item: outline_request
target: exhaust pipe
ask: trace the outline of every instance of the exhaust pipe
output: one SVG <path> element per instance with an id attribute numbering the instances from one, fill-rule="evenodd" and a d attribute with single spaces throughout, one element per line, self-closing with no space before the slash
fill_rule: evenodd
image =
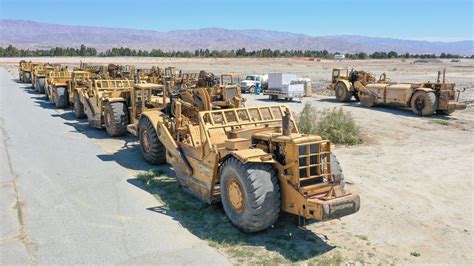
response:
<path id="1" fill-rule="evenodd" d="M 283 135 L 285 136 L 289 136 L 291 134 L 290 127 L 291 118 L 290 111 L 287 109 L 286 108 L 282 121 L 282 127 Z"/>

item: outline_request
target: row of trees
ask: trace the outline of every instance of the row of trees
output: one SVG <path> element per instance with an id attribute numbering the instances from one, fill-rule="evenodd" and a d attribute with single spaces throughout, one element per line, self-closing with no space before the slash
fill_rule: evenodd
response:
<path id="1" fill-rule="evenodd" d="M 379 59 L 402 58 L 420 58 L 424 59 L 437 58 L 448 58 L 452 59 L 457 58 L 463 58 L 463 56 L 453 54 L 445 53 L 441 53 L 439 56 L 435 54 L 411 54 L 407 53 L 399 54 L 397 52 L 391 51 L 387 53 L 385 52 L 375 52 L 369 55 L 363 52 L 359 53 L 349 54 L 345 54 L 345 57 L 351 59 L 369 59 L 367 58 L 375 59 Z M 474 58 L 473 54 L 470 58 Z M 469 56 L 466 57 L 469 58 Z"/>
<path id="2" fill-rule="evenodd" d="M 320 58 L 325 59 L 334 58 L 337 53 L 331 53 L 326 50 L 319 51 L 311 50 L 283 50 L 285 51 L 267 49 L 248 51 L 244 48 L 233 50 L 218 50 L 200 49 L 193 52 L 189 51 L 173 51 L 169 52 L 158 49 L 154 49 L 150 51 L 146 50 L 137 50 L 123 47 L 110 49 L 103 52 L 98 53 L 96 49 L 82 45 L 78 48 L 64 48 L 58 47 L 47 50 L 38 49 L 34 50 L 24 49 L 19 49 L 11 45 L 5 48 L 0 47 L 0 57 L 17 57 L 40 56 L 98 56 L 103 57 L 126 56 L 155 57 L 210 57 L 223 58 L 246 57 L 265 57 L 269 58 L 280 57 L 301 57 Z M 434 54 L 411 54 L 407 53 L 399 54 L 393 50 L 389 52 L 376 52 L 369 54 L 363 52 L 350 54 L 345 54 L 345 57 L 351 59 L 369 59 L 412 58 L 461 58 L 463 56 L 443 53 L 438 56 Z M 470 58 L 474 58 L 473 54 Z"/>
<path id="3" fill-rule="evenodd" d="M 0 57 L 17 57 L 40 56 L 97 56 L 98 54 L 95 48 L 86 47 L 85 45 L 81 45 L 79 49 L 67 47 L 67 48 L 58 47 L 47 50 L 38 49 L 34 50 L 24 49 L 19 49 L 11 45 L 10 44 L 7 48 L 0 47 Z"/>

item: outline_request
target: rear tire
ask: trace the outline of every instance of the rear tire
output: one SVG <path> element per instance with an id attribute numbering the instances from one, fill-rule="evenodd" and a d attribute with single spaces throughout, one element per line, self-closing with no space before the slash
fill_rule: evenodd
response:
<path id="1" fill-rule="evenodd" d="M 66 108 L 68 105 L 68 93 L 66 88 L 64 87 L 57 87 L 55 91 L 55 104 L 56 108 Z"/>
<path id="2" fill-rule="evenodd" d="M 350 100 L 352 96 L 352 92 L 350 91 L 349 90 L 343 82 L 338 82 L 335 89 L 335 95 L 337 100 L 341 102 L 346 102 Z"/>
<path id="3" fill-rule="evenodd" d="M 37 84 L 38 92 L 42 94 L 45 93 L 45 78 L 39 78 Z"/>
<path id="4" fill-rule="evenodd" d="M 411 100 L 411 105 L 412 111 L 416 114 L 420 116 L 430 116 L 434 114 L 436 110 L 436 96 L 433 92 L 417 91 L 413 96 Z"/>
<path id="5" fill-rule="evenodd" d="M 45 94 L 44 92 L 45 96 L 45 97 L 47 101 L 51 101 L 51 98 L 49 94 L 50 94 L 49 89 L 51 88 L 45 87 Z"/>
<path id="6" fill-rule="evenodd" d="M 269 164 L 251 163 L 242 164 L 240 161 L 233 157 L 226 160 L 221 168 L 220 175 L 220 185 L 221 199 L 226 215 L 232 223 L 241 230 L 247 233 L 261 231 L 266 229 L 274 224 L 279 216 L 281 205 L 280 194 L 280 190 L 277 177 L 277 173 L 273 166 Z"/>
<path id="7" fill-rule="evenodd" d="M 74 92 L 73 97 L 73 103 L 74 113 L 76 117 L 76 118 L 81 119 L 86 117 L 85 111 L 84 110 L 84 106 L 81 102 L 79 98 L 79 96 L 77 92 Z"/>
<path id="8" fill-rule="evenodd" d="M 129 124 L 128 109 L 124 102 L 106 102 L 105 107 L 104 119 L 105 125 L 106 130 L 109 135 L 113 137 L 118 136 L 124 136 L 127 132 L 127 125 Z"/>
<path id="9" fill-rule="evenodd" d="M 33 89 L 37 92 L 38 92 L 38 87 L 37 83 L 35 79 L 33 79 L 32 82 Z"/>
<path id="10" fill-rule="evenodd" d="M 164 164 L 166 163 L 166 149 L 159 139 L 157 135 L 156 131 L 151 122 L 148 118 L 145 117 L 140 119 L 139 126 L 138 125 L 139 132 L 138 130 L 141 151 L 144 158 L 148 163 L 153 165 Z"/>

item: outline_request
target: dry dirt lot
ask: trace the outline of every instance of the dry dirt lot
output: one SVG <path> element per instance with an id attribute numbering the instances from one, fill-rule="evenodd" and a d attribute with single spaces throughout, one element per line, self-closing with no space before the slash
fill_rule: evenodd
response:
<path id="1" fill-rule="evenodd" d="M 361 196 L 361 210 L 357 214 L 333 221 L 308 225 L 303 234 L 295 227 L 278 240 L 289 249 L 312 249 L 299 259 L 272 245 L 258 245 L 258 236 L 253 236 L 239 245 L 244 248 L 236 250 L 214 245 L 228 254 L 237 262 L 256 261 L 253 256 L 268 256 L 282 262 L 303 262 L 307 260 L 329 258 L 336 262 L 403 263 L 471 264 L 474 259 L 474 215 L 473 211 L 474 199 L 474 60 L 463 59 L 459 62 L 418 63 L 408 60 L 322 62 L 292 59 L 203 59 L 96 58 L 82 60 L 88 62 L 112 62 L 144 65 L 175 66 L 185 71 L 194 72 L 204 69 L 218 74 L 229 71 L 247 74 L 270 72 L 292 72 L 312 79 L 315 96 L 303 100 L 318 108 L 331 108 L 340 107 L 352 113 L 362 130 L 364 137 L 364 144 L 352 146 L 336 146 L 335 152 L 342 164 L 348 189 Z M 438 70 L 446 68 L 448 80 L 457 84 L 457 88 L 468 88 L 460 100 L 470 103 L 467 110 L 459 111 L 448 117 L 423 118 L 414 116 L 411 111 L 392 107 L 362 108 L 355 102 L 343 104 L 336 102 L 324 89 L 330 77 L 331 70 L 335 65 L 366 70 L 378 74 L 385 72 L 393 81 L 434 81 Z M 108 153 L 113 154 L 124 147 L 123 140 L 97 140 L 93 140 Z M 272 103 L 263 96 L 248 95 L 247 105 L 266 105 Z M 74 64 L 79 63 L 80 58 L 49 58 L 36 60 Z M 3 65 L 16 74 L 15 65 L 18 59 L 2 59 Z M 304 107 L 303 103 L 289 103 L 290 108 L 297 113 Z M 208 239 L 208 235 L 190 230 L 198 236 Z"/>

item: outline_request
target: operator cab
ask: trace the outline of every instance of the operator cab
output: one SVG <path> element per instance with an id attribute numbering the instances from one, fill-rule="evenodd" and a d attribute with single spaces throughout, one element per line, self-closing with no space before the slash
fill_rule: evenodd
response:
<path id="1" fill-rule="evenodd" d="M 240 85 L 240 75 L 236 73 L 228 73 L 226 74 L 222 74 L 221 77 L 221 85 Z"/>
<path id="2" fill-rule="evenodd" d="M 333 83 L 337 81 L 337 79 L 342 78 L 348 78 L 348 69 L 346 68 L 334 68 L 332 74 L 332 81 Z"/>

